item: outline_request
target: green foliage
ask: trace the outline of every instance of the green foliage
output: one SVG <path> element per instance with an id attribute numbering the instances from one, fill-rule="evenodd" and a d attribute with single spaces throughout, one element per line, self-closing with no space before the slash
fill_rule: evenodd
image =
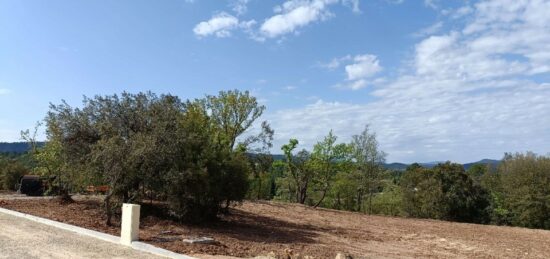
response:
<path id="1" fill-rule="evenodd" d="M 489 170 L 489 165 L 487 164 L 474 164 L 474 165 L 470 167 L 467 171 L 467 174 L 477 183 L 478 183 L 482 180 L 481 179 L 482 176 L 487 174 Z"/>
<path id="2" fill-rule="evenodd" d="M 311 154 L 305 150 L 300 151 L 295 156 L 292 152 L 298 146 L 298 140 L 294 139 L 290 139 L 288 144 L 283 145 L 281 149 L 283 150 L 285 157 L 285 166 L 283 179 L 279 180 L 279 188 L 280 192 L 278 196 L 288 197 L 289 201 L 294 201 L 301 204 L 305 203 L 308 197 L 308 192 L 313 175 L 313 171 L 310 162 Z"/>
<path id="3" fill-rule="evenodd" d="M 383 185 L 384 178 L 386 178 L 382 165 L 385 161 L 386 154 L 379 149 L 379 145 L 375 133 L 371 133 L 367 124 L 361 134 L 352 136 L 351 149 L 352 157 L 355 162 L 355 170 L 357 170 L 359 174 L 359 180 L 360 184 L 357 190 L 357 211 L 363 211 L 364 197 L 367 194 L 367 211 L 372 214 L 372 202 L 374 195 L 380 191 Z"/>
<path id="4" fill-rule="evenodd" d="M 534 228 L 541 228 L 550 229 L 550 157 L 538 156 L 532 153 L 521 154 L 506 154 L 504 159 L 498 169 L 500 176 L 500 184 L 499 188 L 495 188 L 495 201 L 499 220 L 509 222 L 513 225 Z"/>
<path id="5" fill-rule="evenodd" d="M 0 160 L 0 189 L 16 191 L 21 177 L 30 171 L 21 163 L 16 160 Z"/>
<path id="6" fill-rule="evenodd" d="M 326 196 L 327 192 L 331 189 L 334 177 L 341 171 L 345 169 L 350 159 L 350 146 L 344 143 L 338 144 L 336 142 L 337 138 L 331 130 L 324 140 L 315 144 L 311 158 L 308 164 L 310 168 L 314 173 L 312 174 L 313 184 L 311 191 L 311 196 L 317 200 L 313 207 L 316 207 L 322 204 Z"/>
<path id="7" fill-rule="evenodd" d="M 404 211 L 408 216 L 449 220 L 455 221 L 484 223 L 488 221 L 488 216 L 489 198 L 487 192 L 480 186 L 474 183 L 470 176 L 466 173 L 461 165 L 448 162 L 447 163 L 438 165 L 432 169 L 428 169 L 416 166 L 410 167 L 401 179 L 401 183 L 403 194 L 403 207 Z"/>
<path id="8" fill-rule="evenodd" d="M 262 114 L 265 109 L 265 106 L 259 105 L 255 97 L 251 96 L 248 91 L 242 92 L 238 90 L 231 91 L 222 91 L 216 96 L 208 96 L 204 99 L 198 101 L 205 106 L 205 110 L 209 111 L 211 120 L 219 127 L 221 140 L 230 150 L 234 148 L 238 137 L 242 135 Z"/>
<path id="9" fill-rule="evenodd" d="M 175 216 L 183 220 L 199 221 L 215 218 L 223 205 L 227 206 L 231 201 L 241 201 L 246 194 L 248 181 L 247 177 L 251 174 L 247 158 L 243 153 L 232 149 L 236 140 L 254 121 L 263 111 L 254 98 L 245 93 L 232 91 L 190 102 L 181 102 L 178 97 L 167 95 L 158 96 L 151 93 L 130 94 L 125 92 L 120 96 L 97 96 L 91 99 L 85 97 L 83 109 L 73 108 L 65 103 L 56 106 L 52 105 L 46 121 L 49 143 L 37 156 L 43 171 L 53 171 L 77 190 L 89 185 L 107 184 L 110 188 L 105 198 L 108 224 L 112 215 L 112 207 L 121 202 L 139 202 L 145 198 L 166 199 Z"/>
<path id="10" fill-rule="evenodd" d="M 360 177 L 358 171 L 341 171 L 335 176 L 333 185 L 331 184 L 332 187 L 327 197 L 326 206 L 335 209 L 344 210 L 348 210 L 353 211 L 357 209 L 357 190 L 360 189 Z"/>
<path id="11" fill-rule="evenodd" d="M 396 216 L 401 215 L 401 211 L 403 204 L 403 198 L 401 189 L 393 180 L 387 179 L 384 183 L 383 191 L 375 195 L 372 202 L 372 213 L 377 214 Z"/>

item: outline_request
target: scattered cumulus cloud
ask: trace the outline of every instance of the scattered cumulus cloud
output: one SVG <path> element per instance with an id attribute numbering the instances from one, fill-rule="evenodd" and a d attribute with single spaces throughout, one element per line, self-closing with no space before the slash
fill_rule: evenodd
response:
<path id="1" fill-rule="evenodd" d="M 347 80 L 356 80 L 365 78 L 370 77 L 381 71 L 382 67 L 379 65 L 379 61 L 376 56 L 368 54 L 364 55 L 359 55 L 353 58 L 354 63 L 349 65 L 345 66 L 345 70 L 347 74 Z"/>
<path id="2" fill-rule="evenodd" d="M 451 159 L 462 163 L 482 158 L 499 158 L 506 152 L 531 150 L 540 153 L 547 153 L 550 145 L 550 118 L 547 113 L 550 109 L 550 83 L 544 80 L 550 73 L 550 17 L 545 10 L 550 10 L 550 1 L 527 1 L 497 0 L 479 2 L 466 11 L 455 11 L 466 18 L 463 26 L 433 35 L 427 35 L 414 46 L 412 58 L 403 65 L 403 72 L 394 79 L 383 81 L 371 90 L 373 100 L 367 103 L 333 102 L 319 99 L 303 107 L 283 110 L 270 114 L 268 119 L 276 130 L 276 146 L 280 146 L 290 138 L 298 138 L 302 147 L 309 148 L 332 128 L 343 141 L 348 141 L 350 136 L 359 133 L 367 122 L 377 133 L 383 149 L 389 153 L 389 160 L 406 162 Z M 342 84 L 350 83 L 349 88 L 367 86 L 379 69 L 376 57 L 367 55 L 333 59 L 326 67 L 332 69 L 344 68 L 347 77 Z"/>
<path id="3" fill-rule="evenodd" d="M 238 26 L 239 22 L 237 18 L 229 14 L 223 12 L 213 16 L 210 20 L 202 22 L 196 25 L 194 29 L 193 28 L 194 33 L 198 36 L 205 36 L 214 35 L 218 37 L 226 37 L 231 35 L 230 31 L 234 29 Z"/>
<path id="4" fill-rule="evenodd" d="M 247 6 L 250 1 L 251 0 L 234 0 L 230 2 L 230 6 L 231 6 L 233 11 L 238 15 L 242 15 L 246 13 L 248 11 L 248 7 Z"/>
<path id="5" fill-rule="evenodd" d="M 292 0 L 284 3 L 281 6 L 277 6 L 274 10 L 277 14 L 265 20 L 261 26 L 260 31 L 263 36 L 270 38 L 278 37 L 290 33 L 294 33 L 296 30 L 309 24 L 317 21 L 326 20 L 334 15 L 326 8 L 330 5 L 338 3 L 338 0 L 316 0 L 310 1 Z"/>
<path id="6" fill-rule="evenodd" d="M 341 88 L 355 90 L 361 89 L 371 84 L 380 83 L 380 79 L 371 80 L 372 77 L 382 71 L 383 69 L 377 57 L 371 54 L 363 54 L 354 56 L 348 55 L 334 59 L 327 63 L 321 63 L 320 66 L 329 70 L 335 70 L 343 66 L 346 76 L 345 82 L 339 83 L 334 86 L 336 88 Z"/>
<path id="7" fill-rule="evenodd" d="M 230 37 L 232 30 L 241 29 L 252 39 L 259 41 L 265 41 L 266 39 L 279 38 L 289 34 L 298 34 L 299 30 L 313 23 L 324 21 L 336 16 L 329 10 L 329 6 L 340 4 L 347 6 L 355 13 L 361 13 L 359 0 L 289 0 L 273 8 L 274 15 L 266 18 L 256 27 L 256 20 L 245 21 L 241 21 L 236 17 L 245 14 L 248 10 L 247 6 L 250 0 L 232 0 L 229 5 L 236 16 L 223 12 L 214 15 L 210 20 L 201 22 L 195 26 L 193 30 L 196 35 L 202 37 L 210 36 L 223 37 Z"/>
<path id="8" fill-rule="evenodd" d="M 253 20 L 245 21 L 241 21 L 236 17 L 224 12 L 216 14 L 208 21 L 201 22 L 194 27 L 193 31 L 198 37 L 215 36 L 221 38 L 231 36 L 231 32 L 236 29 L 242 29 L 246 31 L 250 30 L 256 22 Z"/>

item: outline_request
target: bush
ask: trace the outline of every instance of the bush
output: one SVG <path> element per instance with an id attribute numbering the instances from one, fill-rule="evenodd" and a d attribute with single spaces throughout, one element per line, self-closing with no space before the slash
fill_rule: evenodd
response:
<path id="1" fill-rule="evenodd" d="M 5 163 L 4 167 L 0 169 L 0 186 L 2 189 L 16 191 L 21 177 L 25 175 L 28 171 L 23 165 L 19 163 L 14 161 L 9 162 Z"/>
<path id="2" fill-rule="evenodd" d="M 550 157 L 538 156 L 532 153 L 522 154 L 506 155 L 498 170 L 500 181 L 500 188 L 496 188 L 495 192 L 498 198 L 496 204 L 499 209 L 498 219 L 502 221 L 497 223 L 510 223 L 513 225 L 534 228 L 541 228 L 550 229 Z"/>
<path id="3" fill-rule="evenodd" d="M 92 99 L 86 98 L 82 109 L 72 108 L 68 104 L 52 105 L 46 119 L 49 143 L 56 143 L 49 148 L 52 159 L 38 159 L 44 167 L 56 166 L 61 180 L 77 188 L 81 188 L 87 185 L 110 185 L 104 201 L 108 226 L 114 210 L 122 202 L 139 202 L 146 197 L 155 197 L 167 202 L 175 217 L 182 220 L 199 221 L 214 219 L 221 210 L 233 201 L 242 201 L 247 191 L 249 169 L 246 157 L 239 151 L 234 149 L 236 138 L 250 126 L 255 118 L 261 115 L 262 107 L 258 107 L 254 98 L 245 93 L 229 92 L 216 97 L 183 103 L 177 96 L 146 93 L 132 94 L 124 93 L 120 96 L 97 96 Z"/>
<path id="4" fill-rule="evenodd" d="M 403 201 L 401 190 L 398 186 L 391 181 L 388 181 L 385 186 L 382 192 L 374 196 L 373 201 L 373 208 L 372 210 L 374 214 L 379 214 L 395 216 L 401 215 L 402 199 Z"/>
<path id="5" fill-rule="evenodd" d="M 403 190 L 403 197 L 404 211 L 410 216 L 439 219 L 464 222 L 483 223 L 488 223 L 490 214 L 489 211 L 490 199 L 488 194 L 481 186 L 477 185 L 465 171 L 462 165 L 447 163 L 438 165 L 432 169 L 427 169 L 419 167 L 413 168 L 405 173 L 402 179 L 401 185 Z"/>

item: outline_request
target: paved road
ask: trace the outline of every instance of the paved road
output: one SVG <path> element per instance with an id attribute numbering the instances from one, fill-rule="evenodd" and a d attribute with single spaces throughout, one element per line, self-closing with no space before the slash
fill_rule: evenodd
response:
<path id="1" fill-rule="evenodd" d="M 63 259 L 92 258 L 129 258 L 133 259 L 150 258 L 163 258 L 149 254 L 130 249 L 123 246 L 110 243 L 52 227 L 46 225 L 0 213 L 0 258 L 59 258 Z"/>

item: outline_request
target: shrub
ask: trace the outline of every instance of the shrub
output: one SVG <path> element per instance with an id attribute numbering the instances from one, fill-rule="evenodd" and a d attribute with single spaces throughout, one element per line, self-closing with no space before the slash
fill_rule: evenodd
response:
<path id="1" fill-rule="evenodd" d="M 249 167 L 245 156 L 239 151 L 234 149 L 236 138 L 250 126 L 263 110 L 263 106 L 258 106 L 254 98 L 245 93 L 232 91 L 220 93 L 219 97 L 212 96 L 202 100 L 183 102 L 176 96 L 147 93 L 97 96 L 92 99 L 85 98 L 83 109 L 73 108 L 66 104 L 52 105 L 46 119 L 49 142 L 55 143 L 55 162 L 60 178 L 76 188 L 81 188 L 87 185 L 110 185 L 104 201 L 108 226 L 114 210 L 122 202 L 140 202 L 145 196 L 158 198 L 168 202 L 174 216 L 182 220 L 198 221 L 214 219 L 224 206 L 243 199 L 247 190 Z M 50 159 L 38 159 L 45 167 Z"/>
<path id="2" fill-rule="evenodd" d="M 498 170 L 501 181 L 496 193 L 497 197 L 500 219 L 505 222 L 510 222 L 514 225 L 533 228 L 541 228 L 550 229 L 550 157 L 538 156 L 532 153 L 522 154 L 506 155 Z"/>
<path id="3" fill-rule="evenodd" d="M 489 221 L 489 195 L 483 188 L 474 182 L 461 165 L 448 162 L 443 164 L 438 165 L 432 169 L 417 167 L 413 168 L 405 173 L 401 181 L 401 185 L 403 190 L 403 197 L 404 211 L 410 216 L 440 219 L 465 222 L 486 223 Z"/>
<path id="4" fill-rule="evenodd" d="M 20 178 L 28 172 L 28 171 L 23 165 L 19 163 L 14 161 L 10 161 L 5 164 L 3 168 L 0 168 L 0 177 L 1 181 L 0 186 L 1 187 L 6 190 L 13 190 L 13 191 L 17 190 L 17 185 L 19 184 Z"/>

